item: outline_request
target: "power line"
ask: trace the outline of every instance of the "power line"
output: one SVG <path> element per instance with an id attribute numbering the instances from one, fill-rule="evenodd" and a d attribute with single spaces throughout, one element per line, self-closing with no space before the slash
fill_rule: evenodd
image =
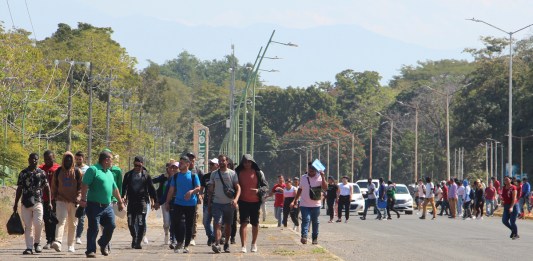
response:
<path id="1" fill-rule="evenodd" d="M 15 25 L 14 20 L 12 15 L 11 10 L 9 3 L 9 0 L 6 0 L 7 5 L 10 16 L 12 23 L 12 27 L 15 28 L 16 28 Z"/>
<path id="2" fill-rule="evenodd" d="M 29 10 L 27 2 L 27 0 L 25 0 L 26 9 L 27 11 L 30 22 L 32 29 L 32 30 L 34 37 L 35 42 L 37 42 L 36 35 L 33 24 L 31 16 Z"/>

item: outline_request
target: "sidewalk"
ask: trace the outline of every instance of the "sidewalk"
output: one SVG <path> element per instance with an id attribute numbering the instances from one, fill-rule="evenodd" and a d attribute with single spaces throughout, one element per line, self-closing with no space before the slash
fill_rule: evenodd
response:
<path id="1" fill-rule="evenodd" d="M 240 238 L 237 233 L 236 239 L 237 244 L 231 246 L 231 253 L 214 254 L 210 247 L 206 245 L 207 239 L 203 226 L 199 223 L 196 241 L 197 246 L 190 246 L 190 254 L 175 254 L 167 245 L 163 245 L 164 235 L 162 224 L 162 220 L 153 213 L 149 220 L 149 227 L 147 231 L 147 237 L 150 241 L 148 245 L 144 245 L 142 250 L 131 249 L 131 237 L 128 230 L 123 227 L 123 220 L 117 218 L 117 227 L 113 236 L 110 256 L 104 257 L 97 250 L 97 259 L 124 260 L 166 260 L 170 259 L 197 260 L 320 260 L 341 260 L 318 245 L 301 245 L 299 233 L 287 228 L 282 229 L 270 224 L 261 225 L 258 241 L 258 253 L 250 253 L 251 227 L 248 227 L 248 240 L 247 247 L 248 253 L 240 253 Z M 83 244 L 76 246 L 76 253 L 66 253 L 67 245 L 63 244 L 63 252 L 55 252 L 55 250 L 45 250 L 40 254 L 36 254 L 29 256 L 23 256 L 22 253 L 25 248 L 23 236 L 10 236 L 10 243 L 0 248 L 0 260 L 24 260 L 40 258 L 70 260 L 85 259 L 85 232 L 82 238 Z"/>

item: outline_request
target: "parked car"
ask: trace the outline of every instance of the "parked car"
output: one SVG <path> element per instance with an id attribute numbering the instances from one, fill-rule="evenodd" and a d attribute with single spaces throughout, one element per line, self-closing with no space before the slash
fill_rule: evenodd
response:
<path id="1" fill-rule="evenodd" d="M 365 201 L 362 194 L 360 187 L 356 184 L 355 183 L 351 183 L 353 187 L 353 190 L 352 199 L 350 203 L 350 211 L 352 212 L 354 211 L 358 213 L 363 211 L 365 206 Z"/>
<path id="2" fill-rule="evenodd" d="M 368 180 L 366 179 L 361 179 L 356 182 L 356 184 L 360 187 L 361 191 L 362 194 L 365 199 L 367 198 L 368 184 Z M 379 179 L 372 179 L 372 183 L 374 183 L 376 190 L 375 192 L 377 193 L 377 191 L 379 188 Z"/>
<path id="3" fill-rule="evenodd" d="M 409 214 L 409 215 L 413 214 L 413 199 L 407 186 L 403 184 L 396 184 L 396 191 L 395 198 L 396 196 L 395 208 L 396 210 L 404 212 L 405 214 Z"/>

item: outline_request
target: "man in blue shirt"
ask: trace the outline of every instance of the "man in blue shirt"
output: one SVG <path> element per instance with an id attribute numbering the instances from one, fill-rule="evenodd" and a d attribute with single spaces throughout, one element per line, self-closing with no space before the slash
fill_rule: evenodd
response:
<path id="1" fill-rule="evenodd" d="M 519 201 L 519 206 L 521 210 L 521 214 L 520 218 L 524 218 L 525 214 L 525 209 L 523 208 L 524 204 L 525 203 L 527 207 L 528 213 L 529 216 L 531 213 L 530 197 L 531 193 L 531 188 L 527 178 L 523 178 L 521 193 Z"/>
<path id="2" fill-rule="evenodd" d="M 166 203 L 167 210 L 170 209 L 170 204 L 174 204 L 174 211 L 172 215 L 172 221 L 174 224 L 176 240 L 177 240 L 178 244 L 174 251 L 177 253 L 189 253 L 188 247 L 191 241 L 194 222 L 194 219 L 196 215 L 196 207 L 198 199 L 197 195 L 200 190 L 200 182 L 197 175 L 193 175 L 189 169 L 190 161 L 188 157 L 182 156 L 179 162 L 179 172 L 177 173 L 171 178 Z M 185 216 L 185 225 L 183 225 L 182 216 Z M 173 195 L 175 196 L 174 202 L 170 202 Z"/>

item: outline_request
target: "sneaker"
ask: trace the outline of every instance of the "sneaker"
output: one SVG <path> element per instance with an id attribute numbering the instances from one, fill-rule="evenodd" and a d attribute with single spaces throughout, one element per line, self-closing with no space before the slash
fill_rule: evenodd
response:
<path id="1" fill-rule="evenodd" d="M 224 252 L 229 253 L 230 253 L 230 247 L 228 243 L 225 243 L 224 246 Z"/>
<path id="2" fill-rule="evenodd" d="M 35 242 L 34 247 L 36 253 L 40 253 L 42 252 L 42 248 L 40 244 L 36 243 Z"/>
<path id="3" fill-rule="evenodd" d="M 294 230 L 297 231 L 299 230 L 299 226 L 295 226 Z"/>
<path id="4" fill-rule="evenodd" d="M 75 250 L 74 246 L 69 246 L 68 248 L 68 252 L 73 253 L 75 252 Z"/>
<path id="5" fill-rule="evenodd" d="M 241 248 L 241 253 L 247 253 L 247 250 L 245 246 Z"/>
<path id="6" fill-rule="evenodd" d="M 335 222 L 338 223 L 342 222 L 341 221 L 341 219 L 339 219 Z"/>
<path id="7" fill-rule="evenodd" d="M 367 218 L 363 217 L 360 217 L 361 220 L 365 220 Z"/>
<path id="8" fill-rule="evenodd" d="M 301 239 L 301 243 L 303 244 L 307 244 L 307 238 L 302 237 Z"/>
<path id="9" fill-rule="evenodd" d="M 91 253 L 86 253 L 86 257 L 89 258 L 96 258 L 96 254 L 93 252 L 89 252 Z"/>
<path id="10" fill-rule="evenodd" d="M 77 237 L 76 240 L 76 244 L 82 244 L 81 237 Z"/>
<path id="11" fill-rule="evenodd" d="M 33 254 L 33 253 L 32 249 L 27 249 L 21 254 L 25 255 L 29 255 Z"/>
<path id="12" fill-rule="evenodd" d="M 175 249 L 175 243 L 171 242 L 169 245 L 170 250 L 171 249 Z"/>
<path id="13" fill-rule="evenodd" d="M 143 237 L 143 242 L 144 244 L 148 244 L 149 242 L 146 236 Z"/>
<path id="14" fill-rule="evenodd" d="M 189 253 L 189 251 L 188 247 L 184 247 L 186 248 L 183 248 L 183 253 Z"/>
<path id="15" fill-rule="evenodd" d="M 515 234 L 512 238 L 512 240 L 515 240 L 520 238 L 521 237 L 517 234 Z"/>
<path id="16" fill-rule="evenodd" d="M 345 220 L 345 223 L 348 223 L 348 220 Z"/>
<path id="17" fill-rule="evenodd" d="M 213 239 L 209 238 L 208 237 L 207 246 L 211 246 L 213 241 L 211 240 Z"/>
<path id="18" fill-rule="evenodd" d="M 232 244 L 236 244 L 236 242 L 235 238 L 231 238 L 230 243 Z"/>
<path id="19" fill-rule="evenodd" d="M 57 241 L 55 241 L 51 244 L 51 248 L 52 248 L 57 252 L 61 252 L 61 243 Z"/>
<path id="20" fill-rule="evenodd" d="M 255 252 L 253 253 L 257 252 L 257 244 L 252 244 L 251 248 L 251 252 Z"/>
<path id="21" fill-rule="evenodd" d="M 107 246 L 100 246 L 100 250 L 102 255 L 104 256 L 108 256 L 109 254 L 109 252 Z"/>
<path id="22" fill-rule="evenodd" d="M 164 243 L 165 245 L 169 245 L 170 241 L 169 239 L 169 235 L 167 233 L 164 238 Z"/>
<path id="23" fill-rule="evenodd" d="M 312 240 L 312 244 L 314 245 L 318 244 L 318 242 L 317 238 L 313 239 Z"/>
<path id="24" fill-rule="evenodd" d="M 174 252 L 175 253 L 182 253 L 183 251 L 183 245 L 181 244 L 179 244 L 175 247 Z"/>
<path id="25" fill-rule="evenodd" d="M 221 252 L 221 248 L 219 244 L 212 244 L 212 249 L 215 253 L 219 253 Z"/>
<path id="26" fill-rule="evenodd" d="M 49 243 L 45 244 L 46 245 L 42 248 L 45 249 L 50 249 L 51 244 Z"/>
<path id="27" fill-rule="evenodd" d="M 188 244 L 191 246 L 195 246 L 196 244 L 194 239 L 191 239 L 190 243 Z"/>
<path id="28" fill-rule="evenodd" d="M 421 216 L 421 217 L 418 218 L 420 219 L 425 219 L 425 216 Z"/>

